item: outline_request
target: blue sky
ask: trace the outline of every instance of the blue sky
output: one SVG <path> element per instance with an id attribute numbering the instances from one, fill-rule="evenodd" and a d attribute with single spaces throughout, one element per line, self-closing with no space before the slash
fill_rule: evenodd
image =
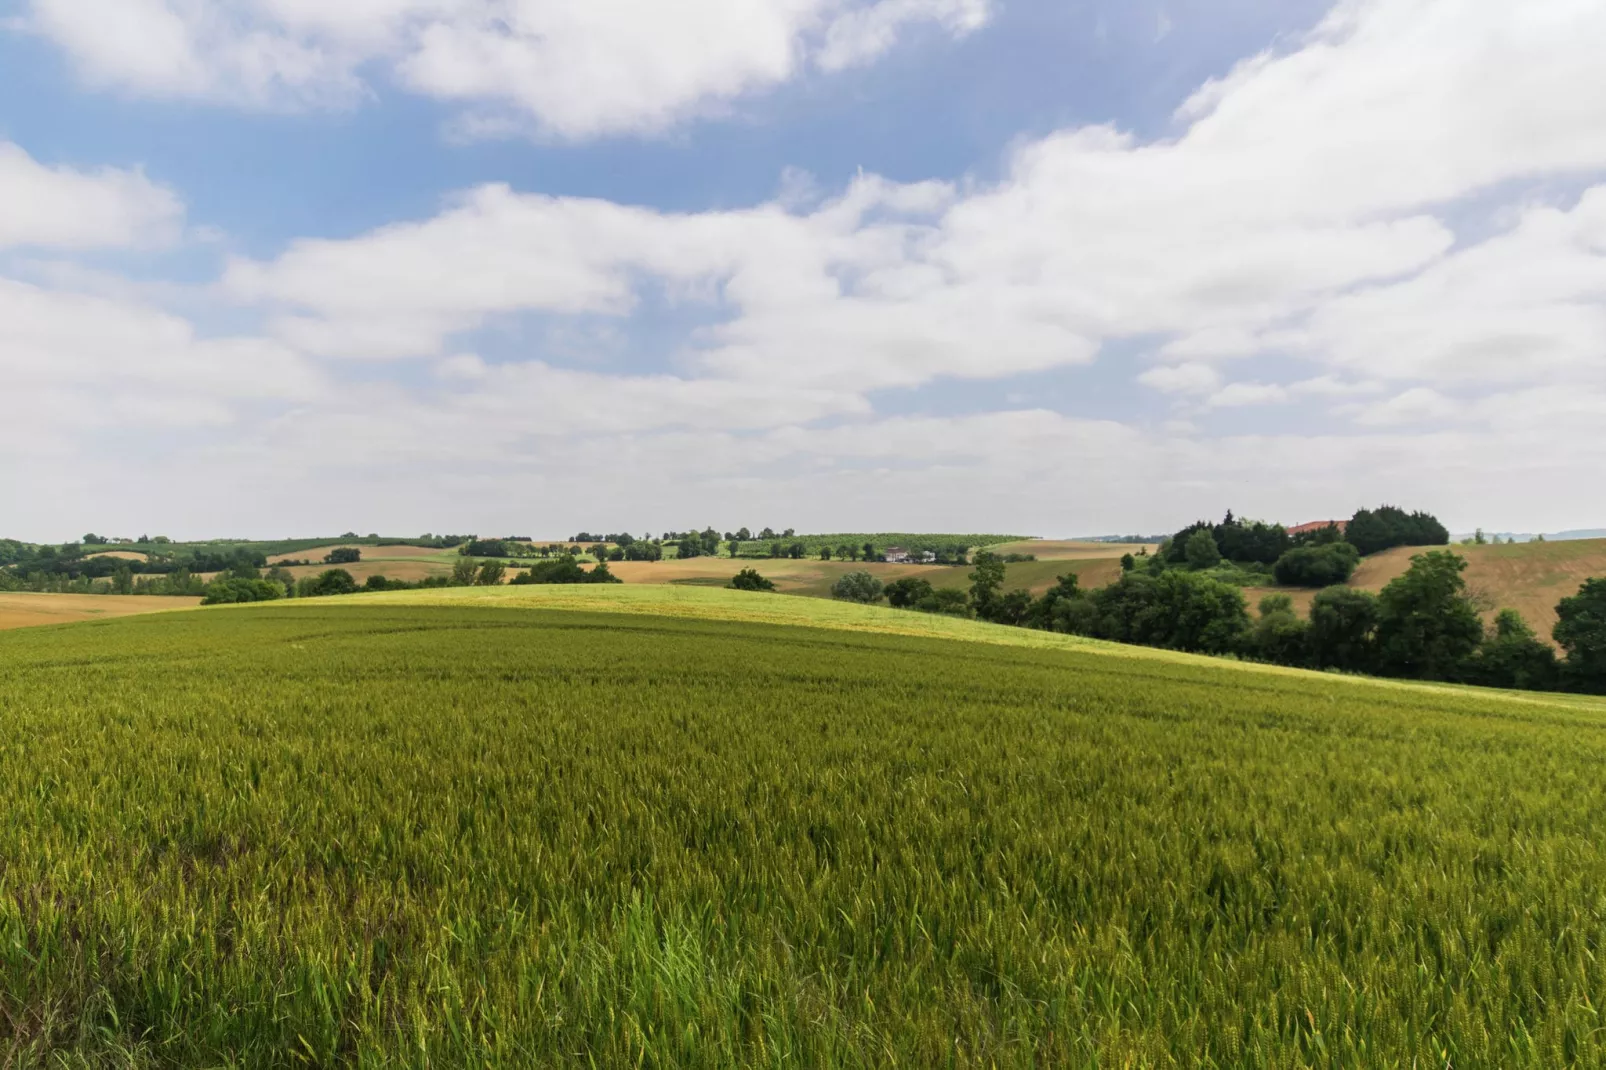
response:
<path id="1" fill-rule="evenodd" d="M 364 0 L 333 9 L 304 0 L 11 0 L 0 4 L 0 359 L 15 415 L 0 432 L 7 533 L 54 540 L 87 528 L 184 536 L 374 530 L 730 527 L 1003 529 L 1049 535 L 1166 529 L 1228 508 L 1293 524 L 1388 500 L 1435 510 L 1454 527 L 1530 530 L 1598 525 L 1598 496 L 1578 495 L 1606 454 L 1606 96 L 1589 44 L 1606 32 L 1599 4 L 1560 0 L 1535 13 L 1486 0 L 1063 2 L 1015 0 L 690 0 L 680 8 L 617 0 L 576 13 L 558 0 Z"/>

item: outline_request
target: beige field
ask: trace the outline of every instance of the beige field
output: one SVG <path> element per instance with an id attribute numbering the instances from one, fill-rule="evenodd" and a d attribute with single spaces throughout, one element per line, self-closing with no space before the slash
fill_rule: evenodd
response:
<path id="1" fill-rule="evenodd" d="M 441 559 L 456 552 L 427 547 L 409 546 L 390 546 L 380 547 L 337 543 L 292 553 L 270 556 L 268 560 L 271 566 L 292 560 L 310 560 L 318 562 L 335 549 L 355 549 L 362 552 L 364 560 L 410 560 L 422 558 L 434 558 Z"/>
<path id="2" fill-rule="evenodd" d="M 148 560 L 148 555 L 142 552 L 121 550 L 115 551 L 106 551 L 88 555 L 86 559 L 106 558 L 131 561 L 144 561 Z"/>
<path id="3" fill-rule="evenodd" d="M 989 547 L 992 552 L 1002 555 L 1015 554 L 1033 554 L 1040 560 L 1088 560 L 1106 558 L 1118 560 L 1127 553 L 1136 554 L 1144 548 L 1151 554 L 1157 550 L 1157 544 L 1148 545 L 1062 540 L 1028 540 Z"/>
<path id="4" fill-rule="evenodd" d="M 190 608 L 199 605 L 201 599 L 168 597 L 15 593 L 0 593 L 0 630 L 113 618 Z"/>
<path id="5" fill-rule="evenodd" d="M 423 558 L 401 559 L 369 559 L 357 563 L 338 565 L 318 564 L 307 566 L 290 566 L 285 569 L 297 579 L 319 575 L 333 568 L 343 569 L 360 582 L 373 575 L 383 575 L 391 579 L 413 582 L 432 577 L 451 574 L 451 564 L 448 560 Z"/>
<path id="6" fill-rule="evenodd" d="M 887 582 L 909 575 L 924 575 L 933 571 L 929 566 L 879 563 L 827 562 L 816 559 L 740 559 L 701 557 L 691 559 L 654 562 L 612 562 L 609 569 L 626 584 L 659 584 L 705 586 L 723 586 L 742 569 L 751 568 L 777 584 L 778 589 L 787 593 L 828 596 L 831 586 L 844 574 L 854 571 L 868 571 Z"/>
<path id="7" fill-rule="evenodd" d="M 1558 619 L 1554 610 L 1561 599 L 1576 594 L 1585 580 L 1606 576 L 1606 540 L 1582 540 L 1495 546 L 1455 546 L 1451 548 L 1469 561 L 1464 576 L 1469 588 L 1495 607 L 1486 615 L 1491 619 L 1499 609 L 1514 608 L 1547 640 Z M 1424 551 L 1419 548 L 1398 548 L 1364 559 L 1351 585 L 1376 592 L 1408 569 L 1412 557 Z"/>

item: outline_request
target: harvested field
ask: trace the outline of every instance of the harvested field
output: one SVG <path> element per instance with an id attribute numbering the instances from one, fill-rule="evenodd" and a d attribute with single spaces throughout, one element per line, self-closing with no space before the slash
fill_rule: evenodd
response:
<path id="1" fill-rule="evenodd" d="M 1495 609 L 1486 615 L 1490 621 L 1499 609 L 1517 609 L 1532 627 L 1547 641 L 1557 621 L 1555 609 L 1560 599 L 1576 594 L 1586 579 L 1606 576 L 1606 540 L 1571 541 L 1492 546 L 1456 546 L 1449 548 L 1466 558 L 1469 566 L 1464 575 L 1469 588 L 1493 601 Z M 1350 585 L 1376 592 L 1408 569 L 1412 557 L 1425 551 L 1421 548 L 1401 547 L 1364 559 Z"/>
<path id="2" fill-rule="evenodd" d="M 1057 584 L 1061 575 L 1076 574 L 1082 588 L 1090 590 L 1115 582 L 1121 575 L 1119 557 L 1104 557 L 1089 559 L 1048 559 L 1007 565 L 1005 590 L 1026 589 L 1039 596 Z M 936 586 L 969 589 L 969 574 L 974 570 L 970 565 L 939 568 L 926 568 L 918 574 Z"/>
<path id="3" fill-rule="evenodd" d="M 106 558 L 130 561 L 148 561 L 148 555 L 142 552 L 119 550 L 116 551 L 105 551 L 87 555 L 86 559 Z"/>
<path id="4" fill-rule="evenodd" d="M 740 559 L 702 557 L 690 559 L 653 562 L 612 562 L 609 569 L 626 584 L 686 584 L 722 586 L 743 569 L 752 568 L 776 583 L 781 592 L 828 597 L 832 585 L 845 573 L 866 570 L 886 582 L 908 575 L 922 575 L 935 571 L 928 566 L 875 563 L 827 562 L 816 559 Z"/>
<path id="5" fill-rule="evenodd" d="M 444 550 L 428 547 L 398 545 L 381 547 L 344 543 L 333 543 L 328 545 L 286 554 L 273 555 L 268 558 L 270 565 L 276 565 L 288 560 L 307 560 L 320 561 L 334 549 L 355 549 L 361 551 L 364 561 L 414 560 L 427 558 L 444 559 L 456 554 L 456 550 Z"/>
<path id="6" fill-rule="evenodd" d="M 415 558 L 407 559 L 378 559 L 370 560 L 366 558 L 359 563 L 339 565 L 319 564 L 308 566 L 292 566 L 285 569 L 297 579 L 319 575 L 334 568 L 343 569 L 360 582 L 373 575 L 383 575 L 391 579 L 413 582 L 432 577 L 448 575 L 451 571 L 451 561 L 446 559 Z"/>
<path id="7" fill-rule="evenodd" d="M 1136 554 L 1145 547 L 1151 555 L 1156 551 L 1157 545 L 1144 546 L 1137 544 L 1105 543 L 1069 540 L 1029 540 L 988 547 L 991 551 L 1000 555 L 1017 554 L 1031 554 L 1042 560 L 1084 560 L 1104 558 L 1119 559 L 1127 553 Z"/>
<path id="8" fill-rule="evenodd" d="M 105 619 L 175 610 L 199 605 L 201 599 L 145 596 L 81 595 L 22 593 L 0 593 L 0 630 L 4 630 Z"/>

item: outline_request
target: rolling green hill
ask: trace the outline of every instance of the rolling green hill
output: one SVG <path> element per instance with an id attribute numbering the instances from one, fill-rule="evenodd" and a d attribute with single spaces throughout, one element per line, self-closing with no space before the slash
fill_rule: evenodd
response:
<path id="1" fill-rule="evenodd" d="M 1606 1060 L 1595 1009 L 1606 986 L 1600 889 L 1606 880 L 1606 703 L 1326 677 L 818 601 L 687 587 L 418 592 L 178 613 L 0 634 L 0 1038 L 13 1062 L 113 1065 L 1078 1066 L 1550 1066 Z"/>

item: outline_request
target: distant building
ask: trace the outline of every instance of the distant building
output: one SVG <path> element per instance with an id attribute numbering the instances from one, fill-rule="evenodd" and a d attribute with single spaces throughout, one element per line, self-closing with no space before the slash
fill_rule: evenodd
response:
<path id="1" fill-rule="evenodd" d="M 911 559 L 910 553 L 905 549 L 898 547 L 888 547 L 883 554 L 883 560 L 889 563 L 909 563 Z"/>
<path id="2" fill-rule="evenodd" d="M 919 562 L 925 564 L 933 564 L 937 562 L 937 556 L 935 552 L 929 551 L 924 551 L 919 556 Z"/>
<path id="3" fill-rule="evenodd" d="M 1347 531 L 1348 521 L 1338 520 L 1311 522 L 1288 528 L 1287 531 L 1290 536 L 1296 536 L 1309 533 L 1313 533 L 1331 526 L 1336 526 L 1341 534 Z"/>

